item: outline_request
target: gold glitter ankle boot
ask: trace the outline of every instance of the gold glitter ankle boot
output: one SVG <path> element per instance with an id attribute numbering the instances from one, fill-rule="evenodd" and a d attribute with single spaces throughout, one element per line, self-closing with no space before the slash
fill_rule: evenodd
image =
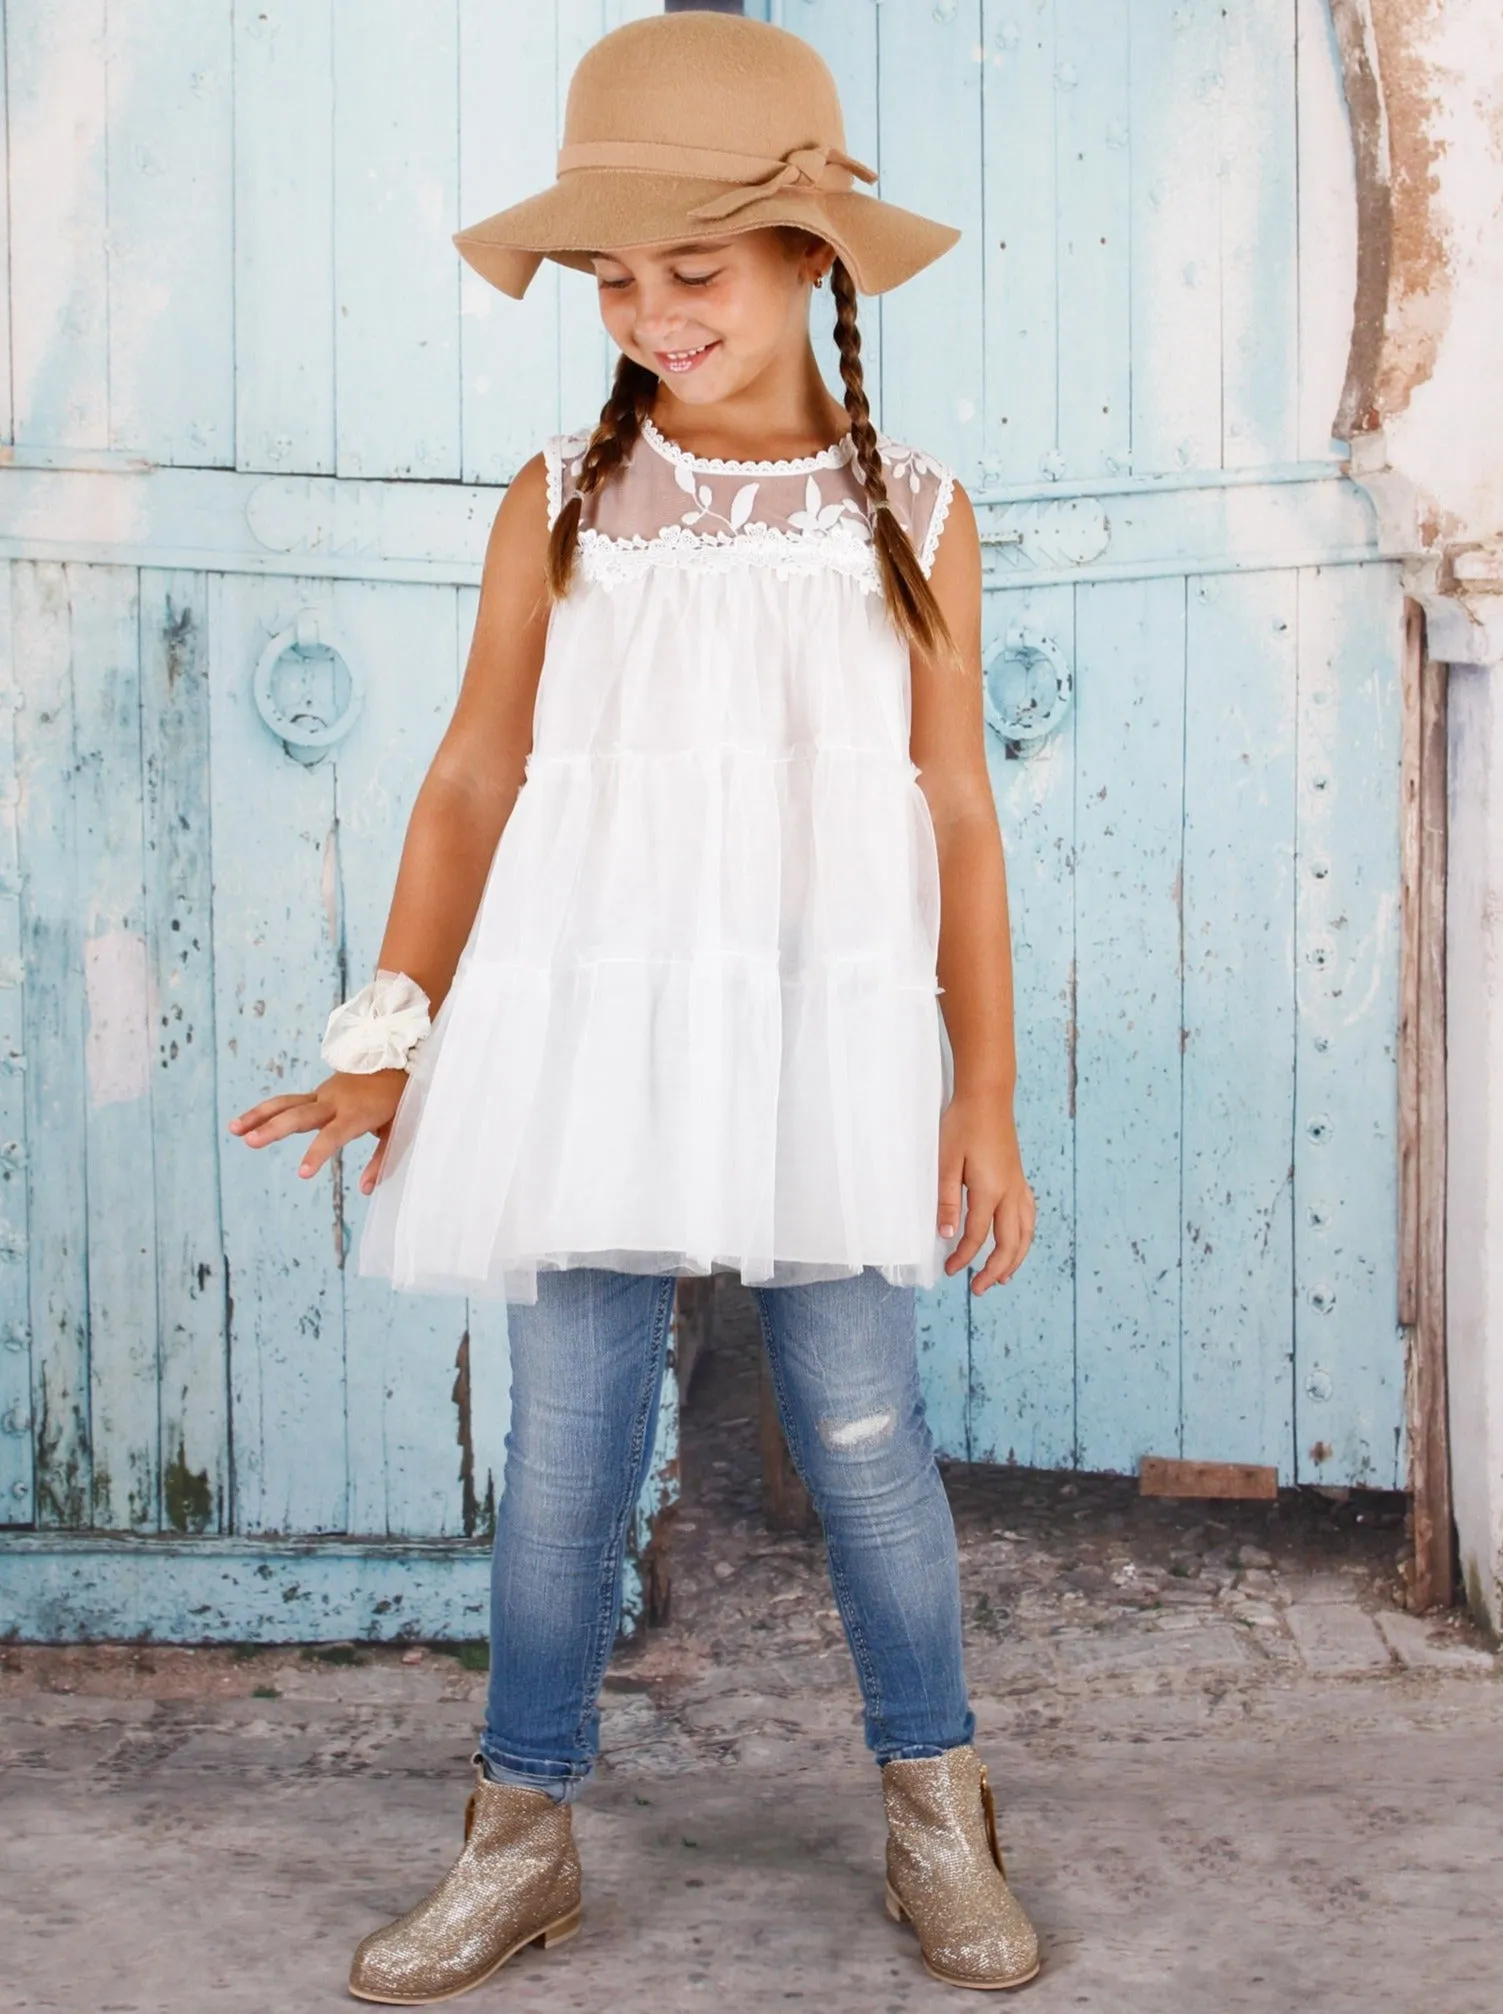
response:
<path id="1" fill-rule="evenodd" d="M 994 1805 L 984 1765 L 973 1747 L 963 1745 L 937 1757 L 888 1762 L 881 1771 L 888 1826 L 886 1908 L 893 1920 L 912 1922 L 928 1973 L 946 1983 L 988 1991 L 1020 1986 L 1035 1976 L 1041 1964 L 1037 1934 L 1008 1886 L 997 1841 Z"/>
<path id="2" fill-rule="evenodd" d="M 555 1944 L 573 1935 L 580 1927 L 581 1868 L 572 1837 L 570 1806 L 537 1791 L 488 1780 L 477 1762 L 477 1782 L 467 1804 L 464 1851 L 436 1888 L 409 1912 L 363 1939 L 352 1960 L 348 1990 L 359 1999 L 394 2004 L 426 2004 L 451 1998 L 481 1983 L 528 1943 Z"/>

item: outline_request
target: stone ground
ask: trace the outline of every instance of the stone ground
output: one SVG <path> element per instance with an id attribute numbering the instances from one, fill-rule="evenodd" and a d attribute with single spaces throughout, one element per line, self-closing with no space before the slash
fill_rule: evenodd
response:
<path id="1" fill-rule="evenodd" d="M 1276 1507 L 1148 1503 L 1125 1481 L 950 1467 L 968 1618 L 970 1683 L 1015 1885 L 1040 1926 L 1048 1956 L 1026 2005 L 1117 2013 L 1496 2014 L 1503 2002 L 1498 1859 L 1503 1806 L 1503 1692 L 1496 1655 L 1467 1625 L 1403 1612 L 1401 1499 L 1287 1494 Z M 357 1937 L 414 1902 L 457 1852 L 483 1677 L 482 1650 L 348 1646 L 258 1650 L 0 1649 L 0 2009 L 137 2014 L 334 2009 Z M 921 1971 L 911 1933 L 882 1915 L 880 1786 L 861 1744 L 858 1698 L 815 1538 L 769 1535 L 759 1515 L 755 1328 L 738 1294 L 719 1345 L 703 1360 L 685 1417 L 684 1502 L 673 1544 L 672 1617 L 617 1656 L 603 1698 L 603 1765 L 576 1813 L 587 1886 L 585 1931 L 564 1948 L 515 1960 L 468 2005 L 633 2014 L 818 2004 L 822 2014 L 888 2014 L 957 2004 Z"/>

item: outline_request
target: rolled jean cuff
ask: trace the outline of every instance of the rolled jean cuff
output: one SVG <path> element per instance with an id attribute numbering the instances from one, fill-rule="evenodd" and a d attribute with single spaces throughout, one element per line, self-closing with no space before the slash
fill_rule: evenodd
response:
<path id="1" fill-rule="evenodd" d="M 967 1710 L 965 1731 L 959 1740 L 940 1743 L 912 1742 L 904 1744 L 884 1744 L 875 1751 L 875 1758 L 880 1767 L 891 1761 L 928 1760 L 972 1744 L 975 1730 L 974 1714 Z"/>
<path id="2" fill-rule="evenodd" d="M 576 1800 L 585 1780 L 585 1773 L 571 1772 L 567 1766 L 533 1763 L 487 1750 L 482 1742 L 475 1750 L 471 1760 L 479 1763 L 487 1780 L 541 1792 L 557 1802 L 571 1803 Z"/>

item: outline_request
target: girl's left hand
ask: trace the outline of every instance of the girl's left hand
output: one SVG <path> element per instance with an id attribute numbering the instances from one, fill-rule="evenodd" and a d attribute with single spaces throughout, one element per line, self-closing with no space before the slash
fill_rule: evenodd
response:
<path id="1" fill-rule="evenodd" d="M 951 1237 L 960 1221 L 962 1185 L 967 1193 L 963 1236 L 945 1261 L 945 1273 L 953 1275 L 967 1266 L 980 1250 L 990 1229 L 994 1236 L 993 1250 L 970 1284 L 974 1295 L 1012 1277 L 1030 1247 L 1036 1222 L 1036 1202 L 1023 1172 L 1010 1095 L 998 1093 L 956 1093 L 942 1114 L 940 1130 L 938 1227 L 942 1237 Z"/>

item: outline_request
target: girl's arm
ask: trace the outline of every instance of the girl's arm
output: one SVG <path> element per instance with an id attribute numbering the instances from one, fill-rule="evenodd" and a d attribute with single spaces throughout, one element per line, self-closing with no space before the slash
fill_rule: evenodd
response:
<path id="1" fill-rule="evenodd" d="M 380 968 L 405 972 L 423 986 L 435 1015 L 450 985 L 474 920 L 490 864 L 523 780 L 550 608 L 543 585 L 547 542 L 545 469 L 540 455 L 520 469 L 503 497 L 488 542 L 475 630 L 456 707 L 413 804 L 378 962 Z"/>
<path id="2" fill-rule="evenodd" d="M 447 994 L 476 913 L 490 863 L 523 779 L 549 616 L 544 580 L 547 539 L 545 465 L 537 455 L 518 472 L 503 496 L 487 544 L 474 636 L 454 713 L 418 792 L 408 825 L 378 967 L 405 972 L 425 989 L 434 1015 Z M 388 1070 L 364 1074 L 336 1073 L 313 1091 L 268 1098 L 230 1121 L 230 1130 L 258 1148 L 297 1132 L 316 1132 L 297 1172 L 310 1177 L 348 1141 L 367 1131 L 378 1135 L 378 1146 L 360 1179 L 367 1194 L 375 1182 L 407 1072 Z"/>
<path id="3" fill-rule="evenodd" d="M 954 1059 L 954 1094 L 940 1121 L 939 1233 L 948 1238 L 960 1223 L 961 1188 L 967 1193 L 963 1235 L 945 1265 L 951 1275 L 971 1263 L 991 1230 L 994 1246 L 971 1285 L 975 1294 L 1013 1275 L 1029 1247 L 1035 1225 L 1035 1201 L 1023 1173 L 1013 1111 L 1016 1072 L 1009 914 L 1003 848 L 985 756 L 981 655 L 981 557 L 974 512 L 965 491 L 957 485 L 929 580 L 959 650 L 959 668 L 913 652 L 911 753 L 934 825 L 942 887 L 938 969 L 944 1017 Z"/>

